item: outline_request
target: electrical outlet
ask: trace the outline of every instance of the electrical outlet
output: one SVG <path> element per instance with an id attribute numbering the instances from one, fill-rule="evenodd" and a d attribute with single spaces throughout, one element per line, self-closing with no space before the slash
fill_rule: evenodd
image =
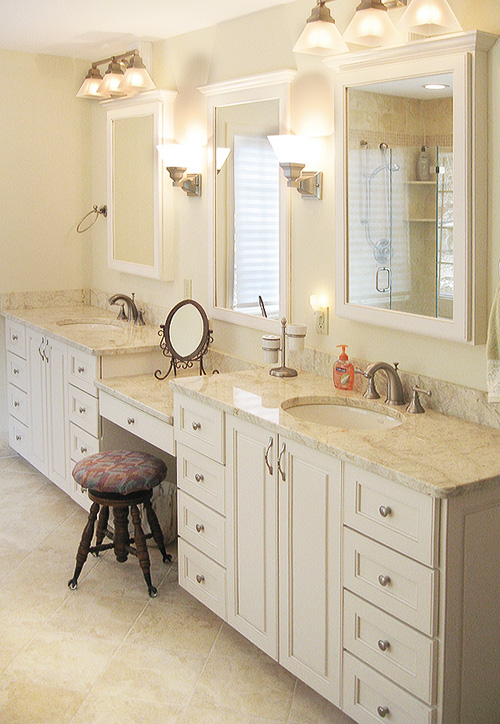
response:
<path id="1" fill-rule="evenodd" d="M 184 279 L 184 299 L 191 299 L 192 297 L 192 280 L 190 279 Z"/>
<path id="2" fill-rule="evenodd" d="M 317 314 L 316 319 L 316 331 L 318 334 L 329 335 L 329 307 L 324 308 L 324 313 Z"/>

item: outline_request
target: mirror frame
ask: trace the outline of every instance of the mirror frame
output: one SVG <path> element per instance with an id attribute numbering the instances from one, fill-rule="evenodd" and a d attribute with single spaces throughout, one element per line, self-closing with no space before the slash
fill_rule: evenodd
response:
<path id="1" fill-rule="evenodd" d="M 165 324 L 160 325 L 161 334 L 160 347 L 164 356 L 170 358 L 170 366 L 166 373 L 162 375 L 161 370 L 156 370 L 154 374 L 156 378 L 161 380 L 166 378 L 173 369 L 175 377 L 177 369 L 189 369 L 193 367 L 194 362 L 199 361 L 200 369 L 200 375 L 206 374 L 203 365 L 203 357 L 207 353 L 209 344 L 213 341 L 212 336 L 212 331 L 209 327 L 209 321 L 206 313 L 203 307 L 196 301 L 192 299 L 184 299 L 176 304 L 170 311 L 167 316 Z M 173 318 L 180 308 L 188 305 L 194 306 L 198 311 L 202 320 L 203 328 L 202 338 L 196 348 L 189 355 L 179 355 L 176 351 L 172 343 L 170 335 L 170 329 Z"/>
<path id="2" fill-rule="evenodd" d="M 280 328 L 280 319 L 288 316 L 290 305 L 290 199 L 284 175 L 280 171 L 280 300 L 279 319 L 273 320 L 242 313 L 234 310 L 216 306 L 216 244 L 215 211 L 216 196 L 215 191 L 216 179 L 215 156 L 216 132 L 215 123 L 216 109 L 219 107 L 277 99 L 279 104 L 279 134 L 288 133 L 290 126 L 290 108 L 291 84 L 296 75 L 295 70 L 282 70 L 209 85 L 197 88 L 208 100 L 209 147 L 208 168 L 209 237 L 210 241 L 209 258 L 209 317 L 271 333 L 278 333 Z"/>
<path id="3" fill-rule="evenodd" d="M 173 105 L 177 91 L 152 91 L 127 99 L 119 99 L 102 102 L 107 108 L 107 210 L 107 255 L 108 267 L 115 270 L 149 278 L 172 279 L 171 265 L 168 255 L 164 253 L 166 245 L 165 240 L 168 219 L 172 217 L 171 210 L 166 208 L 167 201 L 165 172 L 156 146 L 163 143 L 165 137 L 169 138 L 173 137 Z M 114 122 L 120 119 L 141 117 L 142 116 L 153 116 L 153 133 L 152 144 L 154 151 L 153 186 L 154 184 L 153 201 L 154 227 L 153 244 L 153 264 L 149 265 L 122 260 L 115 258 L 114 229 L 114 199 L 115 187 L 113 170 L 114 166 Z"/>
<path id="4" fill-rule="evenodd" d="M 329 59 L 324 62 L 338 71 L 335 81 L 336 171 L 336 314 L 341 317 L 400 330 L 452 340 L 480 344 L 484 342 L 486 333 L 486 288 L 487 278 L 486 255 L 487 223 L 486 88 L 487 53 L 497 36 L 476 31 L 442 39 L 419 41 L 403 46 L 353 54 L 351 58 Z M 453 136 L 454 182 L 454 284 L 453 319 L 426 317 L 415 314 L 348 303 L 347 172 L 347 89 L 368 84 L 448 72 L 453 73 Z"/>

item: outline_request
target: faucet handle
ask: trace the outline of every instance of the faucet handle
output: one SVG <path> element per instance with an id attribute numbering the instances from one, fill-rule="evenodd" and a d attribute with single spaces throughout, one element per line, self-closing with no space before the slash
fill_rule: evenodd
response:
<path id="1" fill-rule="evenodd" d="M 367 377 L 368 380 L 367 387 L 363 395 L 364 398 L 369 399 L 380 399 L 380 395 L 376 389 L 375 384 L 374 375 Z"/>
<path id="2" fill-rule="evenodd" d="M 137 320 L 133 323 L 137 326 L 144 326 L 147 324 L 144 320 L 144 310 L 140 309 L 142 310 L 138 310 Z"/>
<path id="3" fill-rule="evenodd" d="M 429 397 L 432 395 L 431 391 L 422 389 L 415 385 L 411 388 L 413 393 L 410 403 L 406 406 L 406 411 L 410 413 L 420 414 L 425 412 L 425 409 L 420 402 L 419 393 L 427 395 Z"/>
<path id="4" fill-rule="evenodd" d="M 124 309 L 124 303 L 122 303 L 118 306 L 120 306 L 120 310 L 118 314 L 117 319 L 127 321 L 127 316 Z"/>

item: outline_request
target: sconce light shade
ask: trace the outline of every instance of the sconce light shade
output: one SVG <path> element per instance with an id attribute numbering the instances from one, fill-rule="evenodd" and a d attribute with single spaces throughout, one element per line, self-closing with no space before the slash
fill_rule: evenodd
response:
<path id="1" fill-rule="evenodd" d="M 306 20 L 306 26 L 299 37 L 293 49 L 293 52 L 300 53 L 306 53 L 321 56 L 348 52 L 348 48 L 337 28 L 334 20 L 325 4 L 326 0 L 318 0 L 317 5 L 312 9 L 310 17 Z"/>
<path id="2" fill-rule="evenodd" d="M 304 140 L 299 136 L 291 134 L 284 134 L 280 135 L 271 135 L 267 137 L 270 144 L 280 164 L 283 163 L 292 163 L 305 165 L 305 145 Z"/>
<path id="3" fill-rule="evenodd" d="M 131 95 L 138 93 L 155 89 L 156 87 L 143 62 L 141 57 L 136 53 L 131 58 L 127 69 L 119 85 L 119 91 Z"/>
<path id="4" fill-rule="evenodd" d="M 106 97 L 114 96 L 117 97 L 124 95 L 119 88 L 120 85 L 124 76 L 124 72 L 120 63 L 114 58 L 113 58 L 110 63 L 99 88 L 99 92 L 101 96 Z"/>
<path id="5" fill-rule="evenodd" d="M 201 196 L 201 185 L 202 177 L 201 173 L 195 174 L 185 174 L 189 159 L 189 149 L 183 145 L 173 142 L 158 145 L 157 149 L 166 167 L 174 186 L 182 188 L 189 196 Z"/>
<path id="6" fill-rule="evenodd" d="M 230 153 L 231 148 L 217 147 L 216 150 L 216 172 L 219 173 L 222 169 Z"/>
<path id="7" fill-rule="evenodd" d="M 179 167 L 186 168 L 186 163 L 184 150 L 182 145 L 174 142 L 171 142 L 156 146 L 160 155 L 160 156 L 166 167 Z"/>
<path id="8" fill-rule="evenodd" d="M 460 32 L 462 28 L 455 15 L 448 4 L 447 0 L 411 0 L 402 16 L 398 25 L 399 28 L 408 32 L 428 36 L 438 35 L 456 32 Z"/>
<path id="9" fill-rule="evenodd" d="M 274 152 L 278 159 L 279 164 L 287 180 L 287 186 L 297 188 L 302 197 L 322 199 L 322 191 L 323 177 L 322 172 L 303 172 L 307 153 L 306 145 L 307 139 L 291 134 L 284 134 L 282 135 L 271 135 L 267 137 L 270 144 Z"/>
<path id="10" fill-rule="evenodd" d="M 343 38 L 347 43 L 376 47 L 381 45 L 396 44 L 401 43 L 401 38 L 392 21 L 388 16 L 387 9 L 380 0 L 363 0 L 356 9 L 355 14 L 344 33 Z"/>
<path id="11" fill-rule="evenodd" d="M 77 98 L 87 98 L 91 99 L 98 98 L 102 98 L 102 95 L 100 91 L 100 87 L 102 82 L 102 76 L 98 68 L 93 65 L 89 71 L 77 94 Z"/>

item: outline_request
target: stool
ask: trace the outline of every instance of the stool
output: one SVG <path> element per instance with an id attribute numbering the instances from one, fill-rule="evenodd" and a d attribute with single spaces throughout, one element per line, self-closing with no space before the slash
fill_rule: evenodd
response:
<path id="1" fill-rule="evenodd" d="M 98 556 L 100 551 L 114 548 L 115 557 L 120 562 L 125 562 L 130 554 L 137 556 L 151 597 L 157 596 L 157 590 L 152 584 L 150 573 L 150 561 L 146 543 L 146 539 L 153 537 L 163 557 L 163 562 L 172 560 L 171 555 L 166 552 L 162 532 L 156 515 L 151 505 L 152 489 L 164 480 L 167 470 L 164 462 L 147 453 L 118 450 L 94 454 L 80 460 L 73 469 L 73 477 L 81 487 L 87 489 L 89 497 L 92 503 L 76 556 L 76 565 L 73 578 L 68 581 L 69 588 L 73 590 L 77 588 L 77 581 L 89 553 Z M 151 533 L 145 535 L 141 525 L 141 520 L 138 505 L 144 505 Z M 129 538 L 128 517 L 129 507 L 134 528 L 134 538 Z M 114 532 L 108 528 L 109 508 L 113 508 Z M 91 545 L 95 525 L 97 518 L 96 545 Z M 112 543 L 102 543 L 105 537 L 110 538 Z"/>

